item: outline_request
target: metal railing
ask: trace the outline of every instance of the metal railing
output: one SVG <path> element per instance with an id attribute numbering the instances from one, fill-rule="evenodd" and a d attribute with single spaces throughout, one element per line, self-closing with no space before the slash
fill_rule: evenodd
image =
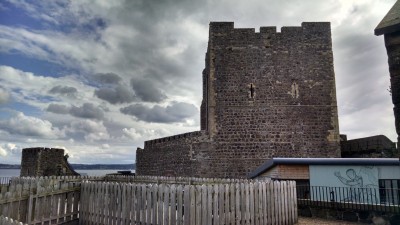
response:
<path id="1" fill-rule="evenodd" d="M 10 181 L 12 178 L 13 177 L 0 177 L 0 185 L 8 185 Z"/>
<path id="2" fill-rule="evenodd" d="M 386 212 L 400 213 L 400 189 L 382 188 L 363 188 L 341 187 L 313 186 L 297 186 L 297 190 L 298 206 L 309 206 L 325 208 L 340 209 L 345 209 Z"/>

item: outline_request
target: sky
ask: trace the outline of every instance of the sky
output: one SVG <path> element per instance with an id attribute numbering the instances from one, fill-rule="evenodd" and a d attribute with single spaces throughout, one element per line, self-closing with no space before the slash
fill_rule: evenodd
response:
<path id="1" fill-rule="evenodd" d="M 20 164 L 22 148 L 33 147 L 51 147 L 64 148 L 69 155 L 70 163 L 134 163 L 136 147 L 142 147 L 146 140 L 187 132 L 199 130 L 199 116 L 202 92 L 202 71 L 205 65 L 209 21 L 233 21 L 236 28 L 255 28 L 257 32 L 261 26 L 277 26 L 278 32 L 282 26 L 301 26 L 302 22 L 326 21 L 331 22 L 339 118 L 340 133 L 347 134 L 349 139 L 382 134 L 395 141 L 396 137 L 386 52 L 383 37 L 373 36 L 374 29 L 396 0 L 301 0 L 217 0 L 129 0 L 124 1 L 92 0 L 69 1 L 65 0 L 1 0 L 0 5 L 0 163 Z"/>

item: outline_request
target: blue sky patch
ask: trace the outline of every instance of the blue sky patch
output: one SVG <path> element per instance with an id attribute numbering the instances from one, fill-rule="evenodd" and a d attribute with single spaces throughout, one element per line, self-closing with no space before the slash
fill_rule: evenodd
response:
<path id="1" fill-rule="evenodd" d="M 79 70 L 70 68 L 64 67 L 58 64 L 47 61 L 42 60 L 33 58 L 22 54 L 17 53 L 13 54 L 0 53 L 0 65 L 5 65 L 13 67 L 26 72 L 30 72 L 38 75 L 56 77 L 60 77 L 68 74 L 75 73 L 79 73 Z"/>

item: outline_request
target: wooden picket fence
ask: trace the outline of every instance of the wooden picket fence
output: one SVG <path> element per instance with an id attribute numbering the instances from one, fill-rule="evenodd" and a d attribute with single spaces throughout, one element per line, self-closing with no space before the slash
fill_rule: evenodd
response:
<path id="1" fill-rule="evenodd" d="M 1 216 L 0 217 L 0 225 L 26 225 L 28 224 L 23 224 L 23 223 L 12 219 L 7 217 Z"/>
<path id="2" fill-rule="evenodd" d="M 5 185 L 9 184 L 9 180 L 10 181 L 12 177 L 0 177 L 0 185 Z"/>
<path id="3" fill-rule="evenodd" d="M 268 224 L 275 225 L 285 224 L 290 225 L 297 223 L 297 203 L 295 181 L 238 182 L 215 184 L 192 185 L 172 184 L 144 184 L 97 182 L 84 181 L 81 185 L 80 224 L 120 224 L 124 225 L 129 224 L 190 225 L 237 225 L 241 224 L 260 225 Z"/>
<path id="4" fill-rule="evenodd" d="M 21 184 L 30 183 L 34 183 L 40 180 L 41 182 L 45 181 L 46 182 L 57 183 L 61 184 L 62 183 L 70 183 L 72 182 L 79 183 L 84 180 L 97 181 L 104 181 L 104 176 L 46 176 L 42 177 L 15 177 L 9 178 L 8 184 L 14 185 Z"/>
<path id="5" fill-rule="evenodd" d="M 80 189 L 80 185 L 75 183 L 51 179 L 35 178 L 37 179 L 30 179 L 16 181 L 7 186 L 2 187 L 0 195 L 0 215 L 15 219 L 24 223 L 33 224 L 41 224 L 45 223 L 50 224 L 56 224 L 67 221 L 70 221 L 78 218 L 79 211 Z"/>
<path id="6" fill-rule="evenodd" d="M 212 178 L 208 178 L 186 177 L 175 177 L 153 176 L 130 176 L 112 175 L 108 175 L 104 177 L 104 181 L 111 182 L 118 182 L 141 183 L 156 183 L 161 184 L 159 183 L 168 184 L 190 184 L 194 185 L 209 184 L 214 184 L 240 182 L 248 182 L 248 179 L 230 179 Z M 86 180 L 91 180 L 90 178 Z"/>
<path id="7" fill-rule="evenodd" d="M 89 177 L 63 176 L 61 177 L 25 177 L 9 179 L 6 185 L 1 185 L 0 196 L 0 214 L 28 224 L 60 224 L 66 222 L 79 220 L 80 224 L 154 224 L 165 225 L 169 224 L 196 225 L 250 224 L 254 225 L 275 224 L 295 224 L 297 220 L 297 204 L 295 182 L 285 181 L 262 181 L 252 182 L 248 180 L 174 177 L 157 177 L 143 176 L 131 177 L 115 176 Z M 102 182 L 108 180 L 120 181 L 118 183 Z M 20 224 L 14 221 L 10 224 Z"/>

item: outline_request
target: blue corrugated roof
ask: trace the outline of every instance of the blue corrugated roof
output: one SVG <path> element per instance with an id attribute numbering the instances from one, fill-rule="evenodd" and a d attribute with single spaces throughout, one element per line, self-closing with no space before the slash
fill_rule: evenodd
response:
<path id="1" fill-rule="evenodd" d="M 269 169 L 279 164 L 290 165 L 400 165 L 399 158 L 273 158 L 268 160 L 248 175 L 248 178 L 252 178 L 256 177 L 264 172 Z"/>

